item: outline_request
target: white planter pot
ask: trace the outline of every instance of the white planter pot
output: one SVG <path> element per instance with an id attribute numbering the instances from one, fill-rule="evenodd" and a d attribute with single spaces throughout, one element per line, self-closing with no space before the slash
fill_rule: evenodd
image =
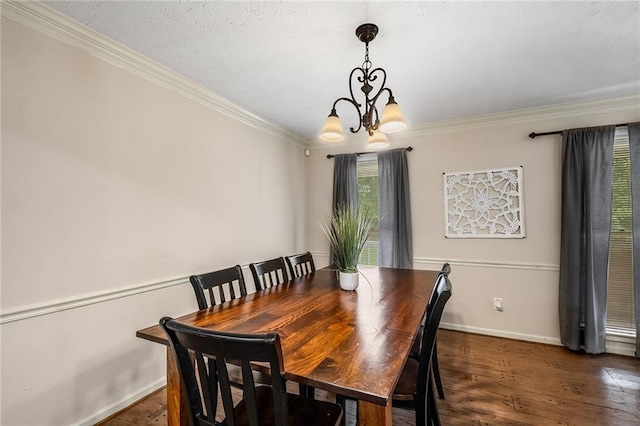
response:
<path id="1" fill-rule="evenodd" d="M 343 290 L 350 291 L 355 290 L 358 286 L 358 280 L 359 274 L 358 272 L 352 273 L 344 272 L 340 271 L 339 276 L 339 280 L 340 286 Z"/>

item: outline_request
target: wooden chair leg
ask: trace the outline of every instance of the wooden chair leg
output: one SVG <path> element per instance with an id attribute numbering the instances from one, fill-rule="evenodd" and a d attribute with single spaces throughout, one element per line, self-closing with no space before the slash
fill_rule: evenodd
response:
<path id="1" fill-rule="evenodd" d="M 434 343 L 434 349 L 432 355 L 432 367 L 433 375 L 438 393 L 439 399 L 445 399 L 445 397 L 441 378 L 439 370 L 439 367 L 437 355 L 437 339 Z"/>
<path id="2" fill-rule="evenodd" d="M 315 389 L 314 387 L 301 384 L 299 384 L 299 395 L 302 396 L 312 399 L 315 399 Z"/>
<path id="3" fill-rule="evenodd" d="M 432 425 L 431 420 L 431 409 L 430 405 L 426 403 L 425 398 L 420 395 L 416 394 L 414 397 L 414 405 L 416 417 L 416 426 L 423 426 Z"/>
<path id="4" fill-rule="evenodd" d="M 433 389 L 433 384 L 430 379 L 428 384 L 427 399 L 427 424 L 431 426 L 441 426 L 441 423 L 438 410 L 434 392 Z"/>
<path id="5" fill-rule="evenodd" d="M 336 403 L 342 407 L 343 411 L 343 416 L 341 422 L 341 426 L 346 426 L 346 400 L 347 400 L 344 396 L 336 394 Z"/>

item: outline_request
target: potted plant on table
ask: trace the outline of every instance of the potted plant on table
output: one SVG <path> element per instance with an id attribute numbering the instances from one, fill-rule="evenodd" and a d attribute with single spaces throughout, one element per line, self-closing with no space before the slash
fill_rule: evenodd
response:
<path id="1" fill-rule="evenodd" d="M 329 219 L 321 222 L 321 228 L 329 240 L 334 262 L 340 272 L 340 285 L 343 290 L 355 290 L 358 285 L 358 273 L 357 264 L 364 245 L 374 230 L 377 218 L 376 213 L 371 207 L 365 206 L 352 207 L 348 204 L 344 204 L 335 208 Z"/>

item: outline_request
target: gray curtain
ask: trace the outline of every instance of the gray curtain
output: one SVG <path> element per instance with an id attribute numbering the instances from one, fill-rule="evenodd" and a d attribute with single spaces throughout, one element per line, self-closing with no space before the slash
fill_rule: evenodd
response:
<path id="1" fill-rule="evenodd" d="M 628 126 L 629 145 L 630 149 L 631 179 L 632 214 L 633 228 L 633 258 L 634 278 L 633 283 L 634 287 L 635 303 L 636 339 L 636 349 L 635 353 L 636 357 L 640 357 L 640 123 L 633 123 Z"/>
<path id="2" fill-rule="evenodd" d="M 346 205 L 357 206 L 358 198 L 357 169 L 357 154 L 341 154 L 334 157 L 333 193 L 332 208 L 335 209 L 341 205 Z M 334 257 L 332 249 L 330 252 L 330 263 L 334 265 Z"/>
<path id="3" fill-rule="evenodd" d="M 333 197 L 332 208 L 334 209 L 342 204 L 349 204 L 354 207 L 357 206 L 358 196 L 357 173 L 357 154 L 346 154 L 336 155 L 334 159 L 333 192 Z"/>
<path id="4" fill-rule="evenodd" d="M 402 148 L 378 153 L 379 207 L 379 237 L 378 266 L 402 268 L 408 269 L 412 268 L 412 226 L 408 167 L 406 153 L 406 149 Z"/>
<path id="5" fill-rule="evenodd" d="M 560 332 L 563 345 L 572 350 L 582 349 L 589 353 L 601 353 L 605 351 L 606 325 L 606 297 L 612 197 L 612 172 L 615 125 L 595 128 L 566 130 L 563 134 L 561 245 L 559 300 Z"/>

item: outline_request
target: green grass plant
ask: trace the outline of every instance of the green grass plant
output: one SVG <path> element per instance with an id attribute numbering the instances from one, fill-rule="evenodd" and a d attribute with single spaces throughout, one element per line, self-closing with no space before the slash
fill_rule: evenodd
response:
<path id="1" fill-rule="evenodd" d="M 366 206 L 359 206 L 354 208 L 347 204 L 337 207 L 327 220 L 322 220 L 320 224 L 323 231 L 329 240 L 330 246 L 334 255 L 334 261 L 339 270 L 343 272 L 357 272 L 357 266 L 360 255 L 366 243 L 376 226 L 377 218 L 377 212 L 370 207 Z"/>

